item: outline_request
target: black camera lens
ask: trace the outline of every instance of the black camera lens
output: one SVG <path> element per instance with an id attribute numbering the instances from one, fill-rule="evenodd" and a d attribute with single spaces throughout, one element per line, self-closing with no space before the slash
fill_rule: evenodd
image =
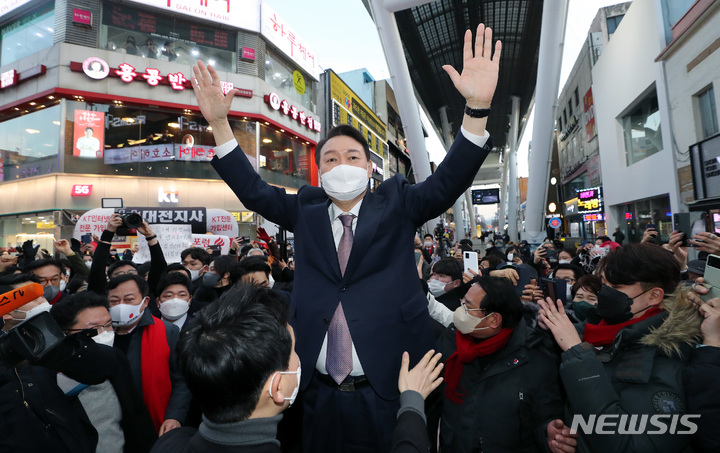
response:
<path id="1" fill-rule="evenodd" d="M 136 229 L 142 226 L 143 222 L 142 218 L 139 214 L 135 213 L 129 213 L 122 216 L 123 223 L 127 228 Z"/>

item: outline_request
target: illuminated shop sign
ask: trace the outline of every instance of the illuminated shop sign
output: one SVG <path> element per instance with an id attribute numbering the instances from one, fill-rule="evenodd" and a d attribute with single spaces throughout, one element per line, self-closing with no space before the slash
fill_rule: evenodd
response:
<path id="1" fill-rule="evenodd" d="M 320 133 L 321 131 L 321 123 L 303 111 L 300 111 L 297 106 L 292 105 L 286 100 L 281 100 L 277 93 L 271 93 L 264 96 L 264 101 L 274 110 L 280 111 L 284 115 L 289 116 L 294 120 L 296 120 L 303 126 L 313 131 Z"/>
<path id="2" fill-rule="evenodd" d="M 314 78 L 319 81 L 320 71 L 320 67 L 317 61 L 317 57 L 315 53 L 300 36 L 298 36 L 290 26 L 271 9 L 267 2 L 262 1 L 261 34 Z"/>
<path id="3" fill-rule="evenodd" d="M 16 69 L 11 69 L 0 74 L 0 88 L 4 89 L 5 88 L 15 85 L 18 81 L 18 73 Z"/>
<path id="4" fill-rule="evenodd" d="M 583 221 L 586 222 L 604 221 L 604 217 L 602 213 L 598 213 L 594 214 L 587 214 L 583 215 Z"/>
<path id="5" fill-rule="evenodd" d="M 71 71 L 78 72 L 84 72 L 87 76 L 97 80 L 103 79 L 107 77 L 115 77 L 119 78 L 126 83 L 131 83 L 137 81 L 145 81 L 149 86 L 167 85 L 178 91 L 183 91 L 186 89 L 192 89 L 190 80 L 181 72 L 164 74 L 158 69 L 150 67 L 141 70 L 128 63 L 120 63 L 117 68 L 110 68 L 104 60 L 96 57 L 90 57 L 82 63 L 78 62 L 71 62 L 70 67 Z M 248 98 L 252 98 L 253 94 L 252 90 L 238 88 L 236 96 Z M 235 87 L 232 82 L 221 81 L 223 93 L 226 94 Z"/>
<path id="6" fill-rule="evenodd" d="M 578 197 L 578 213 L 587 213 L 602 212 L 603 210 L 601 187 L 596 187 L 594 188 L 588 188 L 577 191 Z"/>
<path id="7" fill-rule="evenodd" d="M 78 184 L 72 186 L 71 195 L 73 197 L 89 197 L 92 193 L 92 189 L 93 185 L 89 184 Z"/>

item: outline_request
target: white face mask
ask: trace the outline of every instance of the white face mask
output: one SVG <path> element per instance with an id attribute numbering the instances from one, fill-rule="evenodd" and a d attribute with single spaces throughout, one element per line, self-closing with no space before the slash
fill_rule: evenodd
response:
<path id="1" fill-rule="evenodd" d="M 200 270 L 196 270 L 188 269 L 191 275 L 191 279 L 192 281 L 196 280 L 199 276 L 199 274 Z"/>
<path id="2" fill-rule="evenodd" d="M 570 264 L 571 262 L 571 260 L 563 259 L 561 259 L 557 262 L 560 264 Z"/>
<path id="3" fill-rule="evenodd" d="M 477 328 L 476 326 L 485 319 L 492 315 L 491 313 L 482 318 L 478 318 L 469 314 L 469 313 L 463 304 L 456 309 L 453 315 L 453 324 L 457 330 L 466 335 L 478 330 L 482 330 L 490 328 L 489 326 Z"/>
<path id="4" fill-rule="evenodd" d="M 87 267 L 90 268 L 91 268 L 92 264 L 92 261 L 85 261 Z"/>
<path id="5" fill-rule="evenodd" d="M 322 186 L 328 196 L 341 201 L 346 201 L 353 200 L 365 191 L 367 187 L 369 179 L 367 174 L 367 170 L 360 167 L 342 164 L 335 167 L 326 173 L 321 174 L 321 178 Z"/>
<path id="6" fill-rule="evenodd" d="M 425 247 L 429 247 L 428 248 L 433 246 L 433 242 L 429 241 L 425 241 L 424 244 Z"/>
<path id="7" fill-rule="evenodd" d="M 114 344 L 115 333 L 113 332 L 105 331 L 91 338 L 96 342 L 96 343 L 112 347 Z"/>
<path id="8" fill-rule="evenodd" d="M 295 402 L 297 395 L 299 391 L 299 387 L 301 379 L 301 366 L 299 363 L 297 371 L 293 372 L 275 372 L 271 378 L 271 383 L 276 375 L 279 374 L 283 374 L 287 375 L 292 374 L 297 374 L 297 384 L 290 397 L 285 397 L 284 399 L 290 402 L 289 407 Z M 272 384 L 269 393 L 271 397 L 273 397 L 272 392 Z"/>
<path id="9" fill-rule="evenodd" d="M 59 284 L 59 288 L 61 292 L 65 290 L 66 288 L 66 282 L 65 280 L 61 280 Z"/>
<path id="10" fill-rule="evenodd" d="M 180 318 L 186 314 L 189 308 L 189 302 L 182 299 L 177 298 L 173 298 L 160 303 L 160 311 L 163 317 L 170 321 L 174 321 Z"/>
<path id="11" fill-rule="evenodd" d="M 572 295 L 572 286 L 574 286 L 569 283 L 566 286 L 566 299 L 569 303 L 570 302 L 573 300 Z"/>
<path id="12" fill-rule="evenodd" d="M 431 294 L 436 298 L 440 297 L 446 293 L 445 289 L 446 283 L 440 281 L 436 279 L 429 279 L 428 282 L 428 287 Z"/>
<path id="13" fill-rule="evenodd" d="M 14 310 L 21 313 L 25 313 L 25 319 L 13 318 L 17 321 L 26 321 L 44 312 L 49 312 L 52 306 L 46 301 L 26 311 L 18 309 Z"/>
<path id="14" fill-rule="evenodd" d="M 126 326 L 135 323 L 141 316 L 144 311 L 140 311 L 140 308 L 143 304 L 144 301 L 137 305 L 125 304 L 121 303 L 114 306 L 110 307 L 110 313 L 113 323 L 119 326 Z"/>
<path id="15" fill-rule="evenodd" d="M 268 278 L 269 284 L 269 288 L 273 288 L 274 284 L 275 284 L 275 280 L 273 279 L 272 275 L 269 275 Z"/>

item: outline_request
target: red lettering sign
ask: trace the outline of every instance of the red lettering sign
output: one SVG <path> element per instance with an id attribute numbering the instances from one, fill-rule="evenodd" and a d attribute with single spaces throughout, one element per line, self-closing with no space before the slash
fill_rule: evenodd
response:
<path id="1" fill-rule="evenodd" d="M 91 195 L 92 191 L 92 185 L 73 185 L 72 188 L 71 192 L 71 196 L 76 197 L 87 197 Z"/>

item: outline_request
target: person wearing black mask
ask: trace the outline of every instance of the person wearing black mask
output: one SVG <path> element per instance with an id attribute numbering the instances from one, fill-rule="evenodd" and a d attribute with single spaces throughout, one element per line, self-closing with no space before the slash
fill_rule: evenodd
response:
<path id="1" fill-rule="evenodd" d="M 686 317 L 674 316 L 674 311 L 682 309 L 683 296 L 673 294 L 680 280 L 680 266 L 673 256 L 655 244 L 642 243 L 628 245 L 609 252 L 599 264 L 598 269 L 604 284 L 598 293 L 597 313 L 600 322 L 572 325 L 561 303 L 549 300 L 540 302 L 539 325 L 550 330 L 563 352 L 560 372 L 572 413 L 586 420 L 607 415 L 614 424 L 603 427 L 617 433 L 630 426 L 630 430 L 639 429 L 639 434 L 601 435 L 595 423 L 591 432 L 579 428 L 578 451 L 634 451 L 679 452 L 689 444 L 692 436 L 677 434 L 670 427 L 673 417 L 684 414 L 685 398 L 682 376 L 685 363 L 694 342 L 693 329 L 699 337 L 699 325 L 693 327 Z M 657 414 L 664 416 L 660 423 L 667 423 L 665 432 L 661 434 L 649 418 Z M 681 427 L 679 431 L 687 431 L 689 427 Z"/>

